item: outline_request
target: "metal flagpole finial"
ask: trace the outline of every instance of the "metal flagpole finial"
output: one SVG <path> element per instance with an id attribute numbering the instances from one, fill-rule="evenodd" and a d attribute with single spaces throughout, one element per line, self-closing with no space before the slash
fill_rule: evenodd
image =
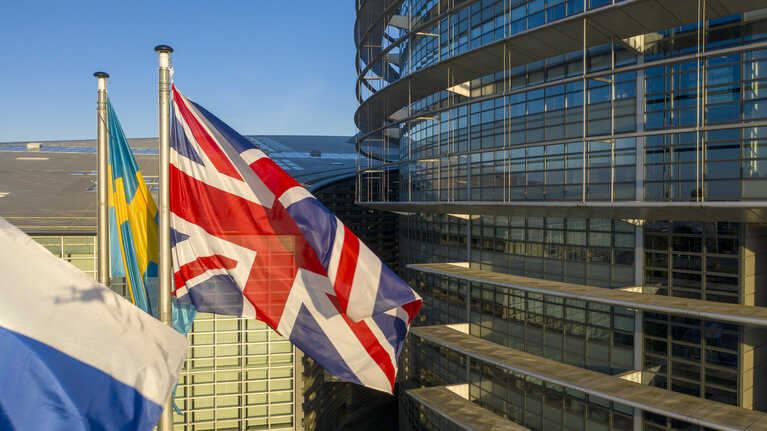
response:
<path id="1" fill-rule="evenodd" d="M 167 45 L 159 45 L 154 48 L 154 50 L 158 53 L 162 53 L 169 54 L 174 52 L 173 48 Z"/>

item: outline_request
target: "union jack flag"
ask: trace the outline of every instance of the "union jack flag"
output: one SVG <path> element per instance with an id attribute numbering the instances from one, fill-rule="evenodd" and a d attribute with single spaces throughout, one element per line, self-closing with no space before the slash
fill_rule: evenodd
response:
<path id="1" fill-rule="evenodd" d="M 173 86 L 173 103 L 170 174 L 172 253 L 176 297 L 180 303 L 193 303 L 199 311 L 250 317 L 264 321 L 332 374 L 342 379 L 391 393 L 394 385 L 398 358 L 410 324 L 421 306 L 421 298 L 376 257 L 342 222 L 254 145 L 199 105 L 189 100 Z"/>

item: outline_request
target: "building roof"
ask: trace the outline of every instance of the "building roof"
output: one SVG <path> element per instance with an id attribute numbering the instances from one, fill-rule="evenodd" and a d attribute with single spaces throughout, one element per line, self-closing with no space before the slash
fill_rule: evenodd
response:
<path id="1" fill-rule="evenodd" d="M 96 233 L 96 174 L 97 164 L 95 140 L 72 140 L 68 141 L 23 142 L 0 143 L 0 215 L 28 233 Z M 354 175 L 358 157 L 352 139 L 347 136 L 310 136 L 306 135 L 268 136 L 245 136 L 263 150 L 288 173 L 311 190 Z M 152 192 L 156 196 L 158 167 L 158 144 L 156 138 L 128 139 L 140 170 Z"/>

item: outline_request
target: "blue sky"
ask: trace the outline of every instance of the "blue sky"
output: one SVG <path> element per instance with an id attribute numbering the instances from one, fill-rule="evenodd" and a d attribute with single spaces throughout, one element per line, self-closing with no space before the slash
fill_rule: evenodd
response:
<path id="1" fill-rule="evenodd" d="M 109 95 L 128 137 L 157 137 L 157 54 L 152 50 L 156 44 L 168 44 L 176 50 L 172 57 L 176 85 L 186 96 L 201 104 L 242 134 L 320 134 L 351 135 L 355 133 L 353 114 L 356 108 L 353 29 L 355 16 L 353 0 L 311 1 L 250 0 L 202 1 L 92 1 L 5 1 L 0 16 L 0 142 L 39 140 L 94 139 L 96 135 L 96 81 L 93 72 L 102 70 L 110 74 Z"/>

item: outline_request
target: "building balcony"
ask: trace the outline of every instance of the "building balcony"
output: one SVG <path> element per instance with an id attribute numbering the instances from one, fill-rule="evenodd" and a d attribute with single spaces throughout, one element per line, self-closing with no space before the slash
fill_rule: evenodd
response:
<path id="1" fill-rule="evenodd" d="M 389 202 L 358 202 L 359 205 L 379 210 L 408 214 L 419 213 L 444 213 L 466 218 L 474 216 L 488 215 L 505 216 L 610 219 L 623 220 L 638 224 L 648 220 L 685 220 L 708 221 L 728 221 L 752 223 L 767 223 L 767 201 L 744 200 L 738 201 L 661 202 L 657 201 L 479 201 L 465 201 L 451 202 L 433 201 Z"/>
<path id="2" fill-rule="evenodd" d="M 640 287 L 625 289 L 610 289 L 497 273 L 489 271 L 474 269 L 447 263 L 434 263 L 432 264 L 412 264 L 407 267 L 423 273 L 452 278 L 468 282 L 482 283 L 505 288 L 619 307 L 642 311 L 668 314 L 696 319 L 713 320 L 757 327 L 767 327 L 767 307 L 763 307 L 715 302 L 695 299 L 642 293 Z"/>
<path id="3" fill-rule="evenodd" d="M 746 430 L 751 431 L 767 429 L 767 414 L 761 412 L 733 406 L 670 391 L 646 385 L 616 376 L 611 376 L 551 360 L 503 346 L 461 332 L 446 326 L 412 327 L 410 335 L 467 356 L 472 361 L 477 361 L 587 394 L 637 409 L 665 416 L 693 424 L 719 430 Z"/>

